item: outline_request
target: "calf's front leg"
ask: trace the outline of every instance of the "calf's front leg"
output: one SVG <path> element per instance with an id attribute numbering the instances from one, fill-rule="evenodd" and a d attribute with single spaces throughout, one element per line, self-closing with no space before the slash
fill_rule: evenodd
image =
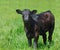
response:
<path id="1" fill-rule="evenodd" d="M 28 40 L 28 44 L 30 48 L 32 45 L 32 39 L 30 33 L 27 32 L 26 35 Z"/>
<path id="2" fill-rule="evenodd" d="M 30 48 L 32 45 L 32 39 L 30 38 L 28 38 L 28 43 Z"/>
<path id="3" fill-rule="evenodd" d="M 39 35 L 36 31 L 35 33 L 34 42 L 34 48 L 35 50 L 38 46 L 38 41 Z"/>

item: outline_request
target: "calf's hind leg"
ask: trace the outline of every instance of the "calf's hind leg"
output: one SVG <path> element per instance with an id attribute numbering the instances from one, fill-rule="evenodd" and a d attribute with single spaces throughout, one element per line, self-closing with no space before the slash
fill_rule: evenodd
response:
<path id="1" fill-rule="evenodd" d="M 45 33 L 43 36 L 42 34 L 44 44 L 46 45 L 46 38 L 47 40 L 46 35 Z"/>
<path id="2" fill-rule="evenodd" d="M 52 28 L 49 30 L 49 33 L 48 40 L 50 44 L 52 40 L 52 36 L 54 29 L 55 28 Z"/>

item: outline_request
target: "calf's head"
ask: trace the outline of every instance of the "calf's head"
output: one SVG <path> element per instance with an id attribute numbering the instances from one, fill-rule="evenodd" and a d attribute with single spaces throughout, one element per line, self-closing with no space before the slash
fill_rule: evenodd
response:
<path id="1" fill-rule="evenodd" d="M 23 16 L 23 20 L 27 22 L 27 20 L 28 22 L 31 17 L 31 15 L 36 13 L 37 11 L 38 10 L 34 10 L 30 11 L 29 9 L 25 9 L 22 11 L 19 9 L 16 10 L 17 13 L 22 15 Z"/>

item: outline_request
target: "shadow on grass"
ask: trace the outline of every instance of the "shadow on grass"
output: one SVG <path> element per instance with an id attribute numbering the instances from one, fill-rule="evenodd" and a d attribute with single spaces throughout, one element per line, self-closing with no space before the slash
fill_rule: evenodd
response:
<path id="1" fill-rule="evenodd" d="M 52 41 L 50 45 L 48 42 L 45 46 L 43 43 L 38 43 L 38 49 L 42 49 L 47 48 L 49 49 L 50 47 L 54 46 L 54 41 Z"/>
<path id="2" fill-rule="evenodd" d="M 45 47 L 45 45 L 41 43 L 38 43 L 38 49 L 41 49 Z"/>
<path id="3" fill-rule="evenodd" d="M 49 48 L 51 47 L 54 46 L 54 41 L 51 42 L 51 43 L 46 46 Z"/>

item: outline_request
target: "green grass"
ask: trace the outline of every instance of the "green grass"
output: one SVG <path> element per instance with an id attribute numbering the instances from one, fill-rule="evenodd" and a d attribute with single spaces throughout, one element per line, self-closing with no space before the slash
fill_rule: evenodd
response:
<path id="1" fill-rule="evenodd" d="M 36 9 L 39 11 L 36 13 L 39 13 L 50 9 L 55 16 L 55 28 L 53 36 L 53 40 L 52 44 L 50 48 L 48 48 L 48 43 L 47 41 L 47 46 L 44 46 L 41 35 L 39 38 L 39 42 L 38 40 L 39 45 L 38 50 L 60 50 L 60 0 L 0 0 L 0 50 L 32 50 L 35 48 L 29 48 L 28 45 L 26 35 L 25 36 L 23 21 L 21 15 L 19 15 L 16 13 L 16 9 L 18 9 L 18 8 L 22 10 L 27 8 L 31 10 Z"/>

